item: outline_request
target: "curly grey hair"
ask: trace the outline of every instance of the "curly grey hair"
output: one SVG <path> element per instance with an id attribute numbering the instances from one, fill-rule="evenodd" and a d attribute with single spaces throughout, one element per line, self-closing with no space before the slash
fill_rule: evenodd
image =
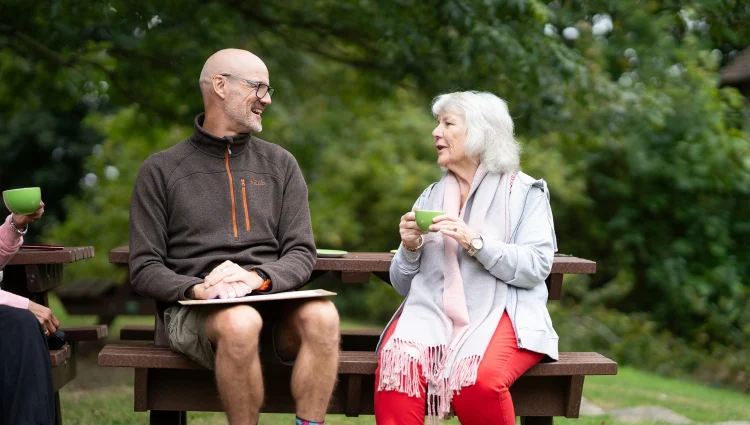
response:
<path id="1" fill-rule="evenodd" d="M 465 148 L 468 156 L 473 160 L 484 164 L 490 172 L 499 173 L 512 173 L 520 170 L 520 157 L 521 147 L 514 137 L 514 125 L 505 101 L 490 92 L 465 91 L 444 94 L 437 96 L 432 103 L 432 113 L 436 117 L 443 113 L 452 113 L 461 116 L 464 120 L 466 128 L 466 135 Z"/>

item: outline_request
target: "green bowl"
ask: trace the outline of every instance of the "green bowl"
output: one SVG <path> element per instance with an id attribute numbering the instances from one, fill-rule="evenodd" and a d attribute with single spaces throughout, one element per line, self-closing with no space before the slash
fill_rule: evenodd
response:
<path id="1" fill-rule="evenodd" d="M 429 226 L 433 224 L 433 219 L 438 216 L 445 214 L 445 212 L 441 211 L 417 210 L 415 213 L 415 218 L 418 226 L 421 230 L 426 232 L 430 232 Z"/>
<path id="2" fill-rule="evenodd" d="M 31 214 L 38 209 L 41 201 L 41 191 L 39 187 L 30 187 L 28 188 L 22 188 L 3 191 L 3 198 L 5 205 L 13 214 L 20 215 L 27 215 Z"/>

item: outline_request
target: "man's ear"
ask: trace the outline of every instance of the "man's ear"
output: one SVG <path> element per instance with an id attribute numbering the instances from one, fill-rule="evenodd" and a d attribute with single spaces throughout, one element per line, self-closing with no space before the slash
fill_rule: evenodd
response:
<path id="1" fill-rule="evenodd" d="M 218 96 L 223 100 L 226 96 L 226 80 L 224 77 L 216 75 L 212 81 L 213 89 Z"/>

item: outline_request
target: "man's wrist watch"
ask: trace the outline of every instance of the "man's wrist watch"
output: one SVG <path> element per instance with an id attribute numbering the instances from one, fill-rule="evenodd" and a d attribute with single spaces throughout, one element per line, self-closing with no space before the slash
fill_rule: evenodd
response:
<path id="1" fill-rule="evenodd" d="M 269 289 L 271 285 L 271 279 L 269 275 L 263 271 L 259 269 L 253 269 L 250 271 L 252 271 L 256 272 L 261 279 L 263 279 L 263 281 L 262 285 L 256 290 L 260 291 L 264 291 Z"/>
<path id="2" fill-rule="evenodd" d="M 11 216 L 10 225 L 11 229 L 16 233 L 22 236 L 26 234 L 28 231 L 28 225 L 22 230 L 17 227 L 13 219 L 13 216 Z"/>
<path id="3" fill-rule="evenodd" d="M 483 238 L 481 234 L 477 234 L 475 238 L 470 241 L 470 245 L 468 251 L 468 255 L 473 256 L 480 250 L 483 248 L 484 244 Z"/>

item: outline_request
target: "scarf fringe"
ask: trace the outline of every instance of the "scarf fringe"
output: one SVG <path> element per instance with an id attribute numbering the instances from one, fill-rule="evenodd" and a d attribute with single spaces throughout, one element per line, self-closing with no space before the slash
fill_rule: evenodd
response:
<path id="1" fill-rule="evenodd" d="M 463 387 L 475 385 L 481 356 L 475 355 L 464 358 L 455 362 L 447 378 L 443 377 L 446 361 L 451 354 L 445 345 L 429 346 L 400 339 L 394 339 L 380 352 L 380 373 L 378 391 L 394 391 L 404 393 L 411 397 L 420 397 L 420 378 L 424 377 L 428 385 L 427 396 L 427 403 L 428 425 L 435 425 L 438 421 L 448 419 L 453 416 L 451 405 L 452 399 Z M 413 348 L 419 353 L 417 357 L 410 353 Z M 419 371 L 420 366 L 422 371 L 421 377 Z"/>

